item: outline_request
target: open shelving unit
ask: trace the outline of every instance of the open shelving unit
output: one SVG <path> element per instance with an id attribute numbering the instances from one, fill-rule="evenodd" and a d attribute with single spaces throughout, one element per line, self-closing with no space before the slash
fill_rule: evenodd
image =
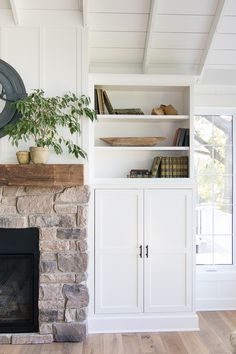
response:
<path id="1" fill-rule="evenodd" d="M 188 78 L 184 81 L 177 78 L 164 78 L 159 76 L 139 75 L 120 75 L 92 74 L 90 77 L 90 96 L 94 99 L 94 89 L 100 89 L 105 90 L 112 104 L 113 108 L 139 108 L 145 113 L 141 115 L 117 114 L 108 114 L 107 110 L 104 114 L 98 114 L 98 120 L 91 126 L 90 141 L 90 164 L 91 182 L 97 184 L 110 182 L 110 184 L 123 183 L 121 184 L 143 183 L 147 184 L 162 183 L 166 180 L 171 183 L 176 183 L 181 180 L 189 181 L 192 177 L 192 131 L 192 91 L 193 79 Z M 189 171 L 188 178 L 132 178 L 132 182 L 127 176 L 131 169 L 151 169 L 152 163 L 155 156 L 188 156 L 189 162 Z M 100 139 L 105 137 L 164 137 L 167 139 L 154 146 L 111 146 Z M 190 129 L 190 142 L 189 146 L 173 146 L 173 142 L 175 133 L 178 128 Z M 151 115 L 152 108 L 162 104 L 171 104 L 178 110 L 178 115 Z"/>

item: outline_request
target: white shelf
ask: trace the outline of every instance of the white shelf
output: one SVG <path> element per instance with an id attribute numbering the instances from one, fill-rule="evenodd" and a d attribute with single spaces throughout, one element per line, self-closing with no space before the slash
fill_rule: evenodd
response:
<path id="1" fill-rule="evenodd" d="M 127 178 L 123 177 L 125 178 L 95 178 L 92 182 L 92 184 L 97 185 L 112 185 L 133 186 L 137 186 L 141 185 L 141 186 L 145 185 L 149 186 L 151 185 L 157 187 L 157 188 L 162 186 L 163 188 L 163 185 L 168 186 L 175 186 L 180 185 L 182 188 L 191 187 L 193 186 L 193 182 L 191 178 Z"/>
<path id="2" fill-rule="evenodd" d="M 111 115 L 107 114 L 109 115 L 97 115 L 98 121 L 101 122 L 136 122 L 140 123 L 151 122 L 178 122 L 185 121 L 189 119 L 189 115 L 137 115 Z"/>
<path id="3" fill-rule="evenodd" d="M 141 147 L 143 146 L 138 147 L 122 146 L 97 146 L 96 145 L 95 150 L 100 151 L 143 151 L 189 151 L 189 147 L 185 147 L 167 146 L 149 146 Z"/>

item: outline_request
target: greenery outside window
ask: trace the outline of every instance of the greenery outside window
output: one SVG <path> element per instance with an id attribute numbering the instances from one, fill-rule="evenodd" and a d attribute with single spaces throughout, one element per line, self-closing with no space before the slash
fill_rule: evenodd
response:
<path id="1" fill-rule="evenodd" d="M 233 116 L 229 115 L 198 115 L 194 117 L 195 133 L 195 175 L 197 184 L 196 231 L 196 260 L 199 265 L 233 265 Z"/>

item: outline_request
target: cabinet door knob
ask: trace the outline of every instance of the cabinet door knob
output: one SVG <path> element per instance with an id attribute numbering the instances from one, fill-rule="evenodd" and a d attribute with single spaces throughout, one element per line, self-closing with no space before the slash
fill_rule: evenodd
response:
<path id="1" fill-rule="evenodd" d="M 139 248 L 139 257 L 142 258 L 142 245 L 140 245 Z"/>
<path id="2" fill-rule="evenodd" d="M 149 249 L 147 244 L 146 246 L 146 258 L 148 258 L 149 254 Z"/>

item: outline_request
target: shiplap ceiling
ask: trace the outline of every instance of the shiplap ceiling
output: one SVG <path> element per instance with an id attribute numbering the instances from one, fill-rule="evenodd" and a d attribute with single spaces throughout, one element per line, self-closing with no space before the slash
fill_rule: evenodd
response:
<path id="1" fill-rule="evenodd" d="M 207 69 L 236 69 L 236 0 L 145 0 L 121 0 L 117 1 L 105 0 L 89 0 L 88 13 L 90 60 L 92 70 L 106 65 L 110 69 L 128 66 L 140 71 L 148 72 L 202 74 Z"/>
<path id="2" fill-rule="evenodd" d="M 166 73 L 171 74 L 188 74 L 201 75 L 207 70 L 231 70 L 236 74 L 236 0 L 0 0 L 0 9 L 7 11 L 11 10 L 16 25 L 24 26 L 23 13 L 39 11 L 42 15 L 43 11 L 75 12 L 83 12 L 84 25 L 88 29 L 90 70 L 92 71 Z"/>

